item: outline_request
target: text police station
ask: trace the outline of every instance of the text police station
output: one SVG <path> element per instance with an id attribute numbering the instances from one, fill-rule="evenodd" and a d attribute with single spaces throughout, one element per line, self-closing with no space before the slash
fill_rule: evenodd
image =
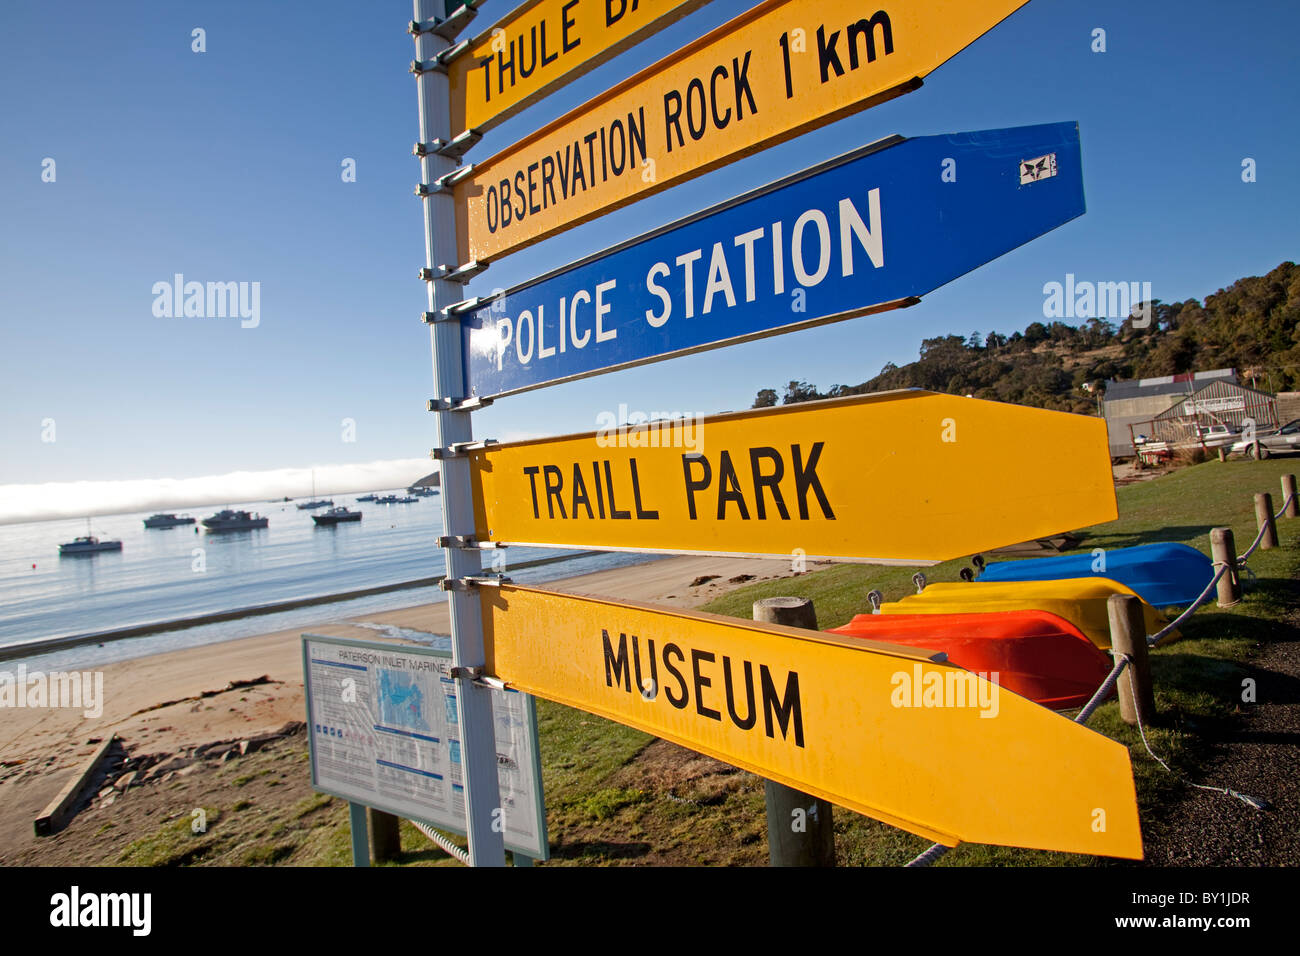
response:
<path id="1" fill-rule="evenodd" d="M 620 282 L 616 277 L 495 319 L 497 370 L 511 364 L 526 368 L 568 352 L 617 339 L 620 327 L 639 322 L 657 330 L 674 318 L 691 319 L 763 300 L 773 308 L 791 309 L 786 297 L 794 288 L 814 289 L 829 277 L 847 279 L 868 261 L 871 268 L 882 269 L 885 261 L 880 188 L 874 188 L 858 199 L 846 196 L 825 208 L 813 207 L 788 220 L 754 224 L 752 229 L 650 264 L 642 285 L 654 300 L 652 308 L 623 308 Z"/>

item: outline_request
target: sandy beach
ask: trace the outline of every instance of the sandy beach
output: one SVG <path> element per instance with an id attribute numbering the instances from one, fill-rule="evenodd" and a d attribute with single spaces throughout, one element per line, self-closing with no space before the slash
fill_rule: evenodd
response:
<path id="1" fill-rule="evenodd" d="M 79 709 L 0 709 L 0 860 L 37 844 L 31 823 L 103 739 L 116 734 L 129 750 L 172 754 L 211 741 L 244 739 L 305 718 L 300 640 L 303 632 L 368 640 L 383 639 L 383 625 L 443 634 L 450 630 L 446 602 L 244 638 L 103 666 L 103 702 L 101 715 L 87 719 Z M 788 560 L 704 557 L 671 557 L 645 564 L 558 580 L 546 586 L 576 592 L 684 608 L 696 607 L 740 584 L 792 575 Z M 227 688 L 264 677 L 269 682 Z M 692 582 L 707 575 L 713 579 L 692 587 Z"/>

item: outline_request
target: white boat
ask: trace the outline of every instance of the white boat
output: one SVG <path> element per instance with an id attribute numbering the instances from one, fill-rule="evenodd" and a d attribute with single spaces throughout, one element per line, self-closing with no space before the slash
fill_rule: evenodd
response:
<path id="1" fill-rule="evenodd" d="M 65 555 L 84 554 L 105 551 L 122 551 L 122 544 L 121 540 L 110 540 L 102 541 L 97 537 L 89 535 L 78 537 L 72 542 L 59 545 L 59 552 L 61 556 Z"/>
<path id="2" fill-rule="evenodd" d="M 312 499 L 296 505 L 298 510 L 311 510 L 323 507 L 334 507 L 333 500 L 315 499 L 315 491 L 314 470 L 312 473 Z"/>

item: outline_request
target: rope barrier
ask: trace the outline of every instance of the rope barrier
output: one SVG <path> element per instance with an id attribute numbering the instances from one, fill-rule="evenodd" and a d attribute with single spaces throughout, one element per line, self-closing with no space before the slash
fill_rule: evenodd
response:
<path id="1" fill-rule="evenodd" d="M 936 843 L 920 854 L 904 866 L 907 867 L 920 867 L 929 866 L 943 856 L 950 848 L 942 844 Z"/>
<path id="2" fill-rule="evenodd" d="M 1194 783 L 1179 775 L 1152 751 L 1139 715 L 1137 724 L 1142 742 L 1148 754 L 1168 772 L 1193 787 L 1233 797 L 1259 810 L 1269 809 L 1270 805 L 1266 800 L 1227 788 Z M 1075 722 L 1085 724 L 1115 686 L 1124 669 L 1131 661 L 1128 655 L 1116 655 L 1116 664 L 1094 694 L 1074 718 Z M 1148 645 L 1154 645 L 1177 628 L 1209 599 L 1221 578 L 1229 569 L 1225 562 L 1215 562 L 1216 573 L 1197 599 L 1177 618 L 1155 635 L 1148 636 Z M 952 848 L 936 843 L 907 863 L 904 867 L 924 867 L 933 864 Z M 1244 563 L 1258 547 L 1266 530 L 1262 527 L 1253 544 L 1238 560 L 1238 569 L 1254 574 Z M 1296 495 L 1288 496 L 1273 519 L 1280 519 Z M 1138 714 L 1136 687 L 1130 682 L 1130 690 L 1134 698 L 1134 714 Z"/>
<path id="3" fill-rule="evenodd" d="M 1155 635 L 1149 635 L 1147 639 L 1149 645 L 1154 645 L 1180 626 L 1191 614 L 1207 601 L 1220 579 L 1229 569 L 1227 564 L 1223 562 L 1215 562 L 1212 566 L 1219 569 L 1198 598 L 1181 614 L 1173 621 Z"/>
<path id="4" fill-rule="evenodd" d="M 1259 546 L 1268 527 L 1266 524 L 1265 526 L 1260 528 L 1259 532 L 1252 545 L 1248 548 L 1246 552 L 1239 556 L 1238 561 L 1239 567 L 1244 567 L 1245 563 Z"/>
<path id="5" fill-rule="evenodd" d="M 1146 737 L 1137 702 L 1136 689 L 1131 682 L 1130 687 L 1134 702 L 1134 713 L 1137 718 L 1137 724 L 1143 744 L 1148 754 L 1163 768 L 1172 775 L 1193 787 L 1234 797 L 1258 810 L 1265 810 L 1270 808 L 1270 804 L 1266 800 L 1241 793 L 1226 787 L 1218 787 L 1194 783 L 1174 771 L 1159 757 L 1152 750 Z"/>
<path id="6" fill-rule="evenodd" d="M 1093 696 L 1084 706 L 1074 719 L 1076 723 L 1084 724 L 1110 693 L 1125 668 L 1132 660 L 1126 655 L 1115 655 L 1116 662 L 1113 668 Z"/>
<path id="7" fill-rule="evenodd" d="M 1259 532 L 1255 540 L 1247 551 L 1239 557 L 1239 567 L 1244 568 L 1246 562 L 1259 546 L 1268 527 L 1266 526 L 1259 528 Z M 1273 517 L 1274 521 L 1280 520 L 1287 508 L 1295 497 L 1295 495 L 1288 495 L 1281 508 Z"/>
<path id="8" fill-rule="evenodd" d="M 445 851 L 466 866 L 470 866 L 470 859 L 468 853 L 431 827 L 418 821 L 412 820 L 410 822 L 423 834 Z"/>

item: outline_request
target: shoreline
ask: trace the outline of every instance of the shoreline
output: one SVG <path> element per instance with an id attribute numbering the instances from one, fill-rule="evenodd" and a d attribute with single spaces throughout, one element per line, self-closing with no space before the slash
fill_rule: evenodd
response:
<path id="1" fill-rule="evenodd" d="M 337 603 L 393 592 L 438 586 L 445 574 L 420 579 L 335 593 L 268 603 L 189 617 L 72 635 L 39 639 L 0 646 L 0 662 L 66 650 L 85 645 L 153 635 L 332 603 Z M 563 555 L 526 561 L 513 566 L 512 570 L 520 570 L 580 559 L 600 552 L 584 550 Z"/>
<path id="2" fill-rule="evenodd" d="M 70 773 L 107 737 L 114 734 L 134 754 L 173 754 L 213 741 L 243 739 L 305 718 L 301 647 L 302 633 L 368 640 L 400 639 L 402 629 L 445 634 L 449 631 L 449 605 L 444 601 L 237 638 L 115 662 L 94 670 L 103 674 L 102 712 L 93 718 L 74 708 L 2 708 L 0 716 L 0 861 L 35 844 L 31 822 L 67 780 Z M 794 576 L 787 559 L 733 558 L 672 556 L 651 562 L 586 573 L 548 581 L 545 587 L 678 608 L 695 608 L 741 584 Z"/>

